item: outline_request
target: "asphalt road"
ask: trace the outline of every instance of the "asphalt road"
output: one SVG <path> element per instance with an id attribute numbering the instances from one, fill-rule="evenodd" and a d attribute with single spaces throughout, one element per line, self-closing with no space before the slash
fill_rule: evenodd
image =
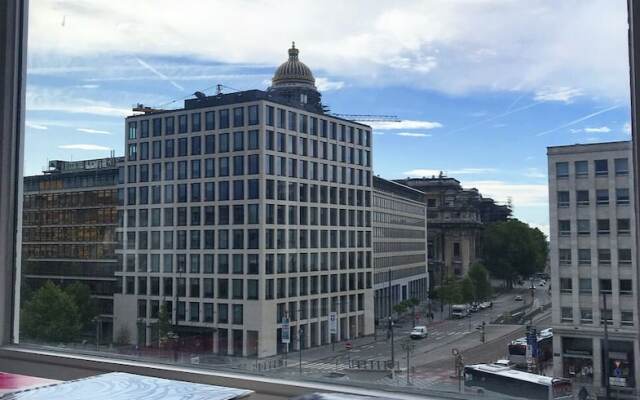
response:
<path id="1" fill-rule="evenodd" d="M 459 348 L 462 352 L 480 345 L 478 349 L 474 350 L 471 357 L 478 360 L 472 362 L 492 361 L 505 355 L 506 347 L 511 340 L 524 335 L 524 327 L 517 325 L 491 325 L 490 323 L 504 313 L 532 303 L 529 289 L 520 288 L 511 293 L 500 296 L 493 301 L 494 307 L 470 314 L 468 318 L 437 320 L 428 324 L 428 337 L 421 340 L 410 340 L 409 335 L 412 328 L 412 321 L 405 321 L 394 329 L 394 358 L 403 369 L 406 365 L 406 353 L 402 344 L 409 343 L 414 346 L 410 354 L 411 365 L 417 368 L 446 360 L 450 364 L 452 348 Z M 360 345 L 355 345 L 351 351 L 345 351 L 343 345 L 337 344 L 335 353 L 327 349 L 320 352 L 307 352 L 303 356 L 303 368 L 307 370 L 318 370 L 343 371 L 350 360 L 365 362 L 369 365 L 391 360 L 391 341 L 383 339 L 387 331 L 379 329 L 377 341 L 368 341 Z M 537 307 L 550 302 L 546 288 L 536 286 L 533 305 Z M 480 330 L 476 329 L 485 321 L 485 344 L 482 343 Z M 297 365 L 297 360 L 291 356 L 289 367 Z M 525 301 L 514 301 L 516 295 L 521 295 Z M 445 318 L 449 308 L 445 307 Z"/>

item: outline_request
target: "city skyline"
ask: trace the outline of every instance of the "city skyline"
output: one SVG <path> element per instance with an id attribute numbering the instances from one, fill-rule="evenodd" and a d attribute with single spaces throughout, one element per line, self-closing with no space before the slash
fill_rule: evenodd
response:
<path id="1" fill-rule="evenodd" d="M 33 10 L 28 73 L 25 175 L 38 174 L 50 159 L 83 159 L 103 157 L 112 149 L 123 155 L 122 118 L 134 103 L 175 108 L 195 91 L 225 83 L 225 91 L 266 88 L 274 67 L 286 58 L 285 48 L 295 39 L 316 74 L 324 100 L 335 113 L 395 114 L 404 121 L 396 124 L 372 123 L 376 152 L 374 172 L 387 179 L 428 176 L 443 172 L 501 202 L 512 197 L 516 216 L 548 233 L 545 146 L 628 139 L 629 114 L 625 2 L 593 2 L 574 11 L 569 4 L 555 7 L 548 1 L 524 11 L 513 5 L 496 6 L 496 2 L 425 5 L 404 3 L 402 8 L 385 9 L 375 4 L 364 12 L 373 25 L 339 23 L 344 16 L 327 26 L 326 35 L 311 34 L 304 23 L 314 23 L 306 16 L 297 16 L 286 33 L 270 27 L 252 28 L 213 47 L 207 44 L 207 38 L 229 27 L 223 16 L 237 12 L 234 5 L 219 4 L 201 13 L 219 21 L 200 29 L 174 25 L 180 22 L 167 20 L 164 12 L 155 16 L 169 26 L 164 28 L 133 16 L 119 21 L 118 3 L 103 5 L 99 20 L 81 7 L 42 1 Z M 493 19 L 513 21 L 470 36 L 469 31 Z M 104 31 L 104 35 L 79 35 L 91 23 Z M 262 14 L 294 12 L 277 5 L 267 6 Z M 271 29 L 269 43 L 259 43 L 263 29 Z M 323 15 L 328 11 L 307 3 L 306 7 Z M 538 25 L 520 26 L 535 16 Z M 603 24 L 591 24 L 596 13 Z M 169 27 L 179 32 L 172 41 Z M 154 10 L 141 5 L 147 16 Z M 167 11 L 169 3 L 157 8 Z M 343 15 L 353 14 L 348 6 Z M 162 47 L 155 38 L 164 38 Z"/>

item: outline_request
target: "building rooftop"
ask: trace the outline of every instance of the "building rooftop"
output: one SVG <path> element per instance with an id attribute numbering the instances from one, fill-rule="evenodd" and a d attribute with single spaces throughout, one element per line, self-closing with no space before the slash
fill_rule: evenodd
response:
<path id="1" fill-rule="evenodd" d="M 400 196 L 408 198 L 415 201 L 423 203 L 424 201 L 424 194 L 423 192 L 404 185 L 400 183 L 393 181 L 384 179 L 378 176 L 373 175 L 373 186 L 374 190 L 390 193 L 396 194 Z"/>
<path id="2" fill-rule="evenodd" d="M 631 150 L 631 141 L 613 141 L 611 142 L 592 143 L 584 144 L 579 144 L 555 146 L 547 146 L 547 155 L 567 154 L 572 153 L 582 153 L 603 151 L 622 150 Z"/>

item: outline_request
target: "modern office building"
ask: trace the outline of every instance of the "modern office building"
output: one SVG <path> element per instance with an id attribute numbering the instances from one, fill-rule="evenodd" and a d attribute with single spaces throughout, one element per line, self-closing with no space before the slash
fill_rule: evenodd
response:
<path id="1" fill-rule="evenodd" d="M 462 277 L 473 263 L 477 261 L 480 256 L 481 247 L 480 240 L 483 229 L 488 224 L 507 220 L 511 215 L 511 206 L 499 204 L 487 197 L 483 197 L 477 189 L 464 189 L 457 179 L 448 177 L 441 173 L 439 176 L 400 179 L 394 181 L 418 190 L 424 193 L 427 208 L 428 230 L 428 267 L 430 278 L 430 285 L 439 286 L 447 276 Z"/>
<path id="2" fill-rule="evenodd" d="M 427 252 L 426 244 L 427 232 L 426 206 L 423 193 L 398 183 L 373 176 L 373 223 L 374 285 L 375 318 L 379 319 L 389 317 L 394 305 L 411 298 L 425 300 L 428 295 Z"/>
<path id="3" fill-rule="evenodd" d="M 631 142 L 605 143 L 548 147 L 550 224 L 550 249 L 552 304 L 552 318 L 554 333 L 554 375 L 574 378 L 577 392 L 583 385 L 594 396 L 603 395 L 607 381 L 615 398 L 638 398 L 637 386 L 640 375 L 638 303 L 638 276 L 633 199 L 633 185 Z M 605 317 L 608 322 L 608 358 L 605 354 Z"/>
<path id="4" fill-rule="evenodd" d="M 335 311 L 338 316 L 336 339 L 347 339 L 373 333 L 373 273 L 371 211 L 372 189 L 371 164 L 371 127 L 324 113 L 311 69 L 298 60 L 298 49 L 291 47 L 288 60 L 278 68 L 268 91 L 254 90 L 188 99 L 182 109 L 162 111 L 139 107 L 144 113 L 126 118 L 124 203 L 118 208 L 124 212 L 122 257 L 122 292 L 115 296 L 115 332 L 123 331 L 142 344 L 156 343 L 154 329 L 161 304 L 166 304 L 180 337 L 198 337 L 199 348 L 220 354 L 266 357 L 286 350 L 281 331 L 288 319 L 292 349 L 330 343 L 329 313 Z"/>
<path id="5" fill-rule="evenodd" d="M 24 177 L 24 187 L 22 253 L 22 286 L 33 291 L 49 280 L 63 287 L 71 283 L 80 282 L 87 285 L 96 301 L 100 315 L 102 337 L 107 341 L 112 330 L 113 296 L 116 289 L 115 269 L 118 264 L 115 253 L 117 218 L 117 166 L 123 159 L 111 158 L 77 161 L 51 161 L 48 169 L 41 175 Z"/>

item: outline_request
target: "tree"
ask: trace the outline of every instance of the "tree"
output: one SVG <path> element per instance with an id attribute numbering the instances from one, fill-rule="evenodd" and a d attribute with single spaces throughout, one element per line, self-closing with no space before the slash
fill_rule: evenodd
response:
<path id="1" fill-rule="evenodd" d="M 487 269 L 480 263 L 474 263 L 470 268 L 467 274 L 471 281 L 473 285 L 474 297 L 476 301 L 480 301 L 484 300 L 488 298 L 492 295 L 492 289 Z"/>
<path id="2" fill-rule="evenodd" d="M 81 332 L 82 326 L 79 310 L 73 298 L 59 287 L 48 280 L 43 287 L 34 292 L 31 299 L 23 307 L 21 313 L 21 331 L 27 338 L 48 342 L 60 342 L 67 343 L 77 339 Z"/>
<path id="3" fill-rule="evenodd" d="M 158 317 L 158 332 L 159 340 L 160 344 L 165 343 L 170 335 L 171 331 L 171 323 L 169 314 L 165 302 L 160 307 Z"/>
<path id="4" fill-rule="evenodd" d="M 451 304 L 458 304 L 463 301 L 461 293 L 460 282 L 453 278 L 448 277 L 438 289 L 438 296 L 442 302 L 450 305 L 449 310 L 451 313 Z"/>
<path id="5" fill-rule="evenodd" d="M 516 219 L 506 221 L 493 224 L 486 228 L 483 238 L 484 259 L 491 275 L 498 279 L 503 279 L 509 289 L 519 277 L 528 277 L 537 272 L 543 271 L 545 266 L 548 253 L 548 246 L 545 235 L 536 228 L 532 228 L 528 225 Z"/>
<path id="6" fill-rule="evenodd" d="M 94 319 L 98 314 L 98 310 L 96 302 L 91 296 L 90 288 L 84 284 L 79 282 L 74 282 L 63 289 L 74 301 L 78 308 L 81 324 L 83 329 L 87 330 L 94 327 Z"/>
<path id="7" fill-rule="evenodd" d="M 462 303 L 470 303 L 475 300 L 474 295 L 474 290 L 473 283 L 469 277 L 465 276 L 460 283 L 460 291 Z"/>
<path id="8" fill-rule="evenodd" d="M 393 306 L 394 311 L 399 314 L 400 314 L 404 313 L 407 309 L 407 306 L 405 302 L 403 301 Z"/>

